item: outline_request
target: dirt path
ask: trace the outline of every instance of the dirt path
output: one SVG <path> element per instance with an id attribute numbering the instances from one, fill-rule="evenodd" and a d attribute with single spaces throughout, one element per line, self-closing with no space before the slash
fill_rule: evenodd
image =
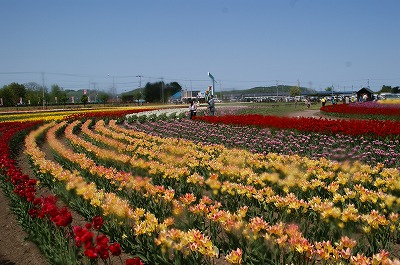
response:
<path id="1" fill-rule="evenodd" d="M 295 112 L 291 112 L 286 115 L 286 116 L 291 117 L 314 117 L 318 118 L 321 117 L 320 110 L 308 109 L 303 109 L 305 110 L 300 110 Z"/>
<path id="2" fill-rule="evenodd" d="M 291 112 L 285 115 L 285 116 L 290 117 L 307 117 L 320 118 L 336 120 L 339 119 L 347 119 L 345 118 L 340 118 L 332 116 L 325 115 L 321 113 L 319 109 L 303 109 L 305 110 L 294 111 L 296 112 Z"/>
<path id="3" fill-rule="evenodd" d="M 4 195 L 2 189 L 0 192 L 0 265 L 23 265 L 27 264 L 34 265 L 39 265 L 48 264 L 35 244 L 25 239 L 27 235 L 22 229 L 16 219 L 16 217 L 10 210 L 8 198 Z"/>

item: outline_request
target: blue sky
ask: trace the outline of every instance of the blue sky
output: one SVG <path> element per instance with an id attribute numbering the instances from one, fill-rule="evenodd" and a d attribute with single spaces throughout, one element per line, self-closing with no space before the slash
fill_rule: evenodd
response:
<path id="1" fill-rule="evenodd" d="M 119 92 L 128 91 L 139 87 L 139 83 L 154 82 L 162 80 L 166 82 L 178 81 L 184 89 L 205 90 L 211 82 L 206 73 L 211 72 L 217 81 L 216 90 L 244 89 L 256 86 L 287 85 L 299 85 L 319 90 L 333 85 L 336 90 L 355 90 L 368 85 L 374 90 L 379 90 L 382 85 L 400 86 L 399 64 L 400 60 L 400 1 L 396 0 L 235 0 L 150 0 L 143 1 L 65 0 L 0 0 L 0 87 L 13 82 L 23 83 L 30 82 L 44 83 L 47 87 L 57 84 L 66 89 L 80 89 L 85 88 L 107 90 L 114 84 Z"/>

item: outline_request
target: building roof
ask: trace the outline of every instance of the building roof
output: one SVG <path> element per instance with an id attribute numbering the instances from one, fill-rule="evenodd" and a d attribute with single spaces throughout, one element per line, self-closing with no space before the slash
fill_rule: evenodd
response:
<path id="1" fill-rule="evenodd" d="M 181 99 L 182 95 L 181 91 L 178 91 L 178 92 L 171 96 L 170 99 L 174 100 L 175 99 Z"/>
<path id="2" fill-rule="evenodd" d="M 364 87 L 360 89 L 357 93 L 367 92 L 372 94 L 376 93 L 375 92 L 368 88 Z"/>

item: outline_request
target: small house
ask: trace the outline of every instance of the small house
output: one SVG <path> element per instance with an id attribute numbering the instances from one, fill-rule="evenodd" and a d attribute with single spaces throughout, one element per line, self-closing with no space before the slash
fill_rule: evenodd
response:
<path id="1" fill-rule="evenodd" d="M 371 89 L 367 88 L 363 87 L 365 88 L 362 88 L 358 91 L 356 92 L 357 96 L 357 101 L 372 101 L 374 98 L 374 93 Z M 363 99 L 366 98 L 366 100 Z"/>

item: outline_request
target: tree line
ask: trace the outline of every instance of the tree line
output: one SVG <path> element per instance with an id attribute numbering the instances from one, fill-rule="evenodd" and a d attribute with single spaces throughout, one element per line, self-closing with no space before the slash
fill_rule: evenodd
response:
<path id="1" fill-rule="evenodd" d="M 381 93 L 393 93 L 395 94 L 400 93 L 400 87 L 398 86 L 394 87 L 383 85 L 380 91 L 378 92 Z"/>
<path id="2" fill-rule="evenodd" d="M 82 92 L 76 97 L 72 100 L 71 94 L 78 94 L 73 90 L 65 90 L 57 84 L 52 85 L 50 89 L 34 82 L 32 82 L 21 84 L 14 82 L 2 87 L 0 91 L 1 106 L 8 107 L 29 105 L 31 106 L 58 105 L 62 105 L 74 103 L 80 103 L 84 104 L 91 103 L 106 103 L 114 99 L 112 94 L 101 91 L 87 91 L 87 93 Z M 162 103 L 168 102 L 168 98 L 183 89 L 177 82 L 172 82 L 166 84 L 162 81 L 153 83 L 148 82 L 143 89 L 135 90 L 131 93 L 127 93 L 120 98 L 122 103 L 130 103 L 142 100 L 146 102 L 155 103 L 161 102 Z M 89 99 L 89 93 L 96 94 Z"/>

